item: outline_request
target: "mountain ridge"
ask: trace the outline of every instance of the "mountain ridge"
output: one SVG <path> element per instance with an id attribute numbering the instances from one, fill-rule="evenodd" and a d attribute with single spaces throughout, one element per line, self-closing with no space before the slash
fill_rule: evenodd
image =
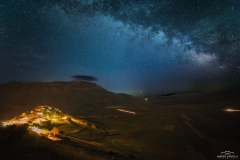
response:
<path id="1" fill-rule="evenodd" d="M 125 94 L 118 94 L 108 91 L 97 84 L 83 81 L 62 82 L 56 81 L 58 82 L 11 82 L 3 84 L 0 84 L 0 105 L 1 109 L 5 110 L 18 109 L 22 110 L 30 109 L 37 105 L 48 105 L 57 107 L 62 110 L 73 112 L 85 108 L 96 108 L 103 107 L 120 105 L 121 106 L 135 106 L 140 105 L 143 100 L 142 98 L 129 95 Z"/>

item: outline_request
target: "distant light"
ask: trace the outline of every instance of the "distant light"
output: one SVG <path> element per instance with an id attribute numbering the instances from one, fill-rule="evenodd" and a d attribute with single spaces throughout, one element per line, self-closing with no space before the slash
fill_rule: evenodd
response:
<path id="1" fill-rule="evenodd" d="M 119 111 L 128 113 L 132 114 L 136 114 L 136 112 L 129 111 L 121 109 L 116 109 Z"/>
<path id="2" fill-rule="evenodd" d="M 240 110 L 229 109 L 225 109 L 225 111 L 230 112 L 240 112 Z"/>

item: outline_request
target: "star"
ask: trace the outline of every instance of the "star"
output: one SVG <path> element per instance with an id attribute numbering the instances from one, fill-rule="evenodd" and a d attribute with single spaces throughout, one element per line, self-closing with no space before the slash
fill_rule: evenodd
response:
<path id="1" fill-rule="evenodd" d="M 71 81 L 79 77 L 85 77 L 85 80 L 91 80 L 110 91 L 139 95 L 189 91 L 216 85 L 219 89 L 239 85 L 240 81 L 239 67 L 240 57 L 239 53 L 240 49 L 240 37 L 239 16 L 240 6 L 238 1 L 218 1 L 214 0 L 198 1 L 185 0 L 181 1 L 136 1 L 132 0 L 126 1 L 115 0 L 63 1 L 54 0 L 50 1 L 31 1 L 27 3 L 23 1 L 8 1 L 0 2 L 0 36 L 0 77 L 0 84 L 16 80 L 25 82 L 36 81 Z M 235 82 L 229 80 L 229 75 L 234 75 Z"/>

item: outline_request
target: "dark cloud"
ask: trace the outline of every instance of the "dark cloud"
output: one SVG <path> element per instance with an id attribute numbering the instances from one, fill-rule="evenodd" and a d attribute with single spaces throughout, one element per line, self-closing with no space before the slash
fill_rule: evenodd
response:
<path id="1" fill-rule="evenodd" d="M 95 77 L 84 75 L 73 75 L 72 78 L 76 79 L 74 80 L 78 80 L 91 81 L 97 81 L 97 78 Z"/>

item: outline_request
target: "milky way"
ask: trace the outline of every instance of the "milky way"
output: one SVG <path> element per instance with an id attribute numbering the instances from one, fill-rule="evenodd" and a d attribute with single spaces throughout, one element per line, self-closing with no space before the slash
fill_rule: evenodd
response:
<path id="1" fill-rule="evenodd" d="M 240 0 L 234 0 L 159 0 L 83 0 L 11 0 L 0 2 L 0 83 L 15 81 L 29 82 L 34 81 L 71 81 L 86 77 L 91 80 L 110 91 L 121 92 L 138 95 L 156 94 L 174 92 L 212 90 L 217 90 L 240 85 Z"/>

